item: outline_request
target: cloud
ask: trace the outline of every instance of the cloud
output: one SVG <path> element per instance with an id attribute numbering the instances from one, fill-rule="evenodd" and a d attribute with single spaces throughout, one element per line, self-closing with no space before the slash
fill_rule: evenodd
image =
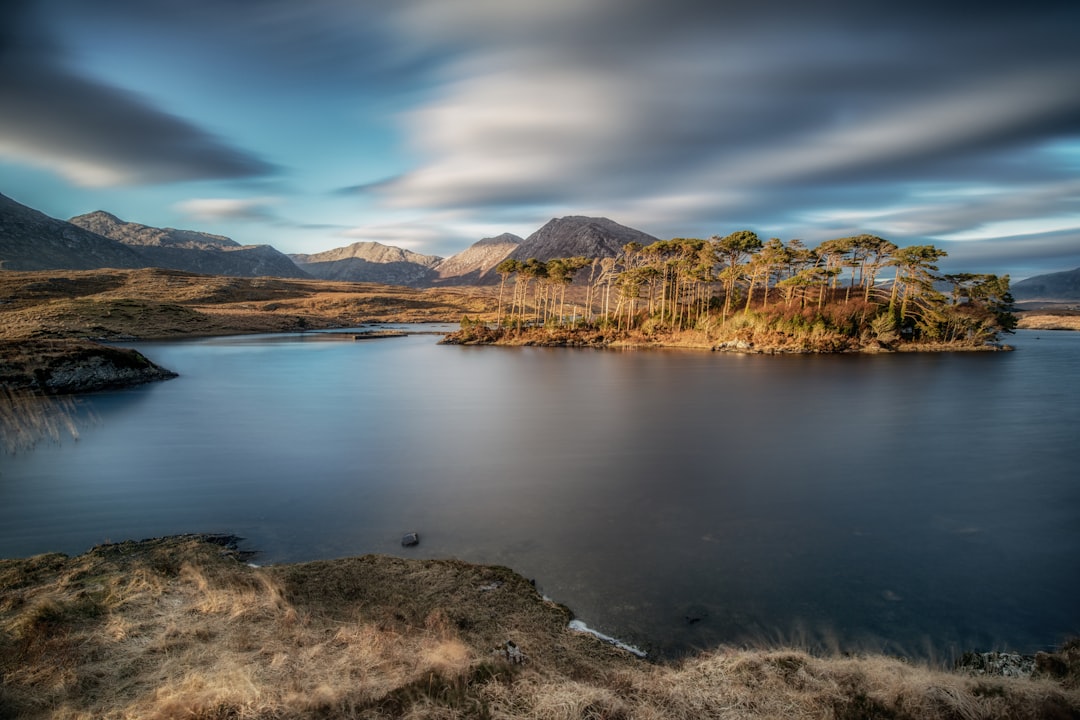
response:
<path id="1" fill-rule="evenodd" d="M 509 207 L 580 209 L 588 207 L 652 228 L 671 222 L 686 231 L 724 231 L 733 223 L 773 227 L 811 236 L 846 227 L 836 212 L 860 209 L 898 231 L 917 233 L 962 232 L 977 221 L 971 200 L 960 197 L 917 198 L 912 188 L 918 184 L 993 184 L 1025 197 L 1076 172 L 1042 150 L 1055 139 L 1080 137 L 1080 96 L 1074 90 L 1080 59 L 1072 30 L 1080 21 L 1080 6 L 1048 2 L 1033 8 L 988 6 L 975 15 L 922 1 L 885 9 L 856 2 L 788 3 L 766 7 L 751 3 L 623 2 L 516 4 L 482 0 L 448 5 L 433 0 L 408 3 L 400 21 L 401 32 L 414 42 L 457 48 L 436 93 L 402 118 L 416 163 L 410 172 L 363 188 L 390 208 L 459 208 L 482 214 Z"/>
<path id="2" fill-rule="evenodd" d="M 274 197 L 255 197 L 253 198 L 194 198 L 176 203 L 174 207 L 189 218 L 202 221 L 238 220 L 252 221 L 277 221 L 277 216 L 268 209 L 272 206 L 278 204 L 279 199 Z"/>
<path id="3" fill-rule="evenodd" d="M 471 243 L 480 238 L 456 233 L 452 230 L 448 230 L 447 225 L 440 223 L 408 221 L 352 227 L 340 232 L 339 236 L 352 241 L 376 242 L 386 245 L 407 249 L 415 252 L 443 257 L 449 256 L 461 248 L 463 243 Z"/>
<path id="4" fill-rule="evenodd" d="M 1080 267 L 1080 230 L 1075 229 L 1066 231 L 1003 237 L 974 241 L 941 241 L 934 244 L 950 253 L 940 266 L 943 272 L 982 272 L 1011 275 L 1013 281 L 1043 273 Z"/>
<path id="5" fill-rule="evenodd" d="M 0 157 L 55 172 L 81 187 L 105 187 L 191 180 L 252 178 L 272 174 L 276 168 L 254 155 L 234 147 L 188 121 L 165 112 L 138 96 L 82 75 L 66 65 L 69 60 L 37 24 L 28 3 L 16 4 L 6 12 L 0 36 L 0 108 Z"/>

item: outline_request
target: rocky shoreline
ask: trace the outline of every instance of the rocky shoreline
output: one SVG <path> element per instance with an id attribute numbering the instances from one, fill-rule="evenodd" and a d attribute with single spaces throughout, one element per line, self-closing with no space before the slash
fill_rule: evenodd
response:
<path id="1" fill-rule="evenodd" d="M 481 325 L 472 325 L 446 335 L 439 343 L 447 345 L 471 345 L 622 349 L 645 348 L 694 349 L 715 352 L 764 355 L 815 354 L 879 354 L 913 352 L 1005 352 L 1014 350 L 1012 346 L 1000 343 L 887 343 L 874 340 L 865 343 L 829 341 L 815 343 L 799 338 L 773 338 L 765 342 L 743 339 L 715 339 L 697 331 L 659 334 L 651 336 L 591 328 L 567 329 L 528 328 L 521 331 L 505 331 Z"/>
<path id="2" fill-rule="evenodd" d="M 781 717 L 890 718 L 1007 718 L 1076 717 L 1080 712 L 1080 640 L 1030 659 L 999 653 L 971 654 L 950 670 L 878 655 L 821 657 L 789 648 L 717 648 L 674 662 L 650 662 L 575 625 L 570 610 L 541 596 L 531 582 L 508 568 L 445 560 L 408 559 L 373 555 L 258 568 L 228 535 L 188 535 L 100 545 L 76 557 L 54 554 L 0 561 L 0 710 L 20 718 L 81 717 L 316 718 L 483 717 L 650 718 L 728 717 L 738 720 Z"/>
<path id="3" fill-rule="evenodd" d="M 45 395 L 57 395 L 83 393 L 127 387 L 174 378 L 177 374 L 152 362 L 136 350 L 105 345 L 88 340 L 25 340 L 0 342 L 0 383 L 11 391 Z"/>

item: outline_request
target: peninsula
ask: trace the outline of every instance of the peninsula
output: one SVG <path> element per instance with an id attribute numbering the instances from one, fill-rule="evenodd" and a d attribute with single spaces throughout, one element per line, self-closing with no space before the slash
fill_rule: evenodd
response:
<path id="1" fill-rule="evenodd" d="M 0 707 L 6 716 L 30 720 L 59 717 L 319 718 L 673 718 L 902 718 L 914 720 L 948 717 L 998 719 L 1075 717 L 1080 711 L 1080 644 L 1026 658 L 1001 653 L 971 654 L 950 670 L 882 656 L 820 657 L 795 649 L 718 648 L 673 663 L 643 660 L 616 645 L 575 629 L 570 610 L 543 598 L 531 583 L 508 569 L 448 560 L 423 560 L 370 556 L 256 568 L 229 536 L 182 536 L 102 545 L 74 558 L 56 554 L 0 561 Z"/>

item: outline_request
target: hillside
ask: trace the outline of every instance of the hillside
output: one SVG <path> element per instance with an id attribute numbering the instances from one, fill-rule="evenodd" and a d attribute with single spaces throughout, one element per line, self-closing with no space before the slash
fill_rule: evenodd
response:
<path id="1" fill-rule="evenodd" d="M 289 256 L 300 268 L 310 275 L 321 279 L 354 282 L 374 282 L 415 287 L 425 286 L 434 275 L 434 268 L 441 261 L 441 257 L 424 255 L 407 250 L 374 242 L 357 242 L 348 246 L 314 254 L 294 254 Z"/>
<path id="2" fill-rule="evenodd" d="M 258 277 L 267 276 L 300 278 L 308 276 L 285 255 L 268 245 L 243 246 L 227 237 L 194 231 L 152 227 L 122 220 L 103 210 L 71 218 L 70 223 L 131 247 L 143 260 L 143 267 L 157 267 L 205 274 L 241 277 Z"/>
<path id="3" fill-rule="evenodd" d="M 614 257 L 620 253 L 624 245 L 631 242 L 647 245 L 657 242 L 657 238 L 635 229 L 624 226 L 609 219 L 578 216 L 566 217 L 553 219 L 528 237 L 508 257 L 522 261 L 532 258 L 545 261 L 550 259 L 580 256 L 591 258 Z"/>
<path id="4" fill-rule="evenodd" d="M 1080 300 L 1080 267 L 1072 270 L 1035 276 L 1012 284 L 1011 289 L 1015 300 L 1032 300 L 1065 302 Z"/>
<path id="5" fill-rule="evenodd" d="M 89 337 L 113 340 L 216 335 L 258 332 L 280 332 L 359 325 L 370 322 L 458 322 L 464 313 L 474 316 L 494 312 L 495 302 L 490 292 L 467 289 L 418 289 L 363 283 L 349 283 L 283 278 L 246 278 L 200 275 L 172 269 L 0 272 L 0 339 L 18 340 Z"/>
<path id="6" fill-rule="evenodd" d="M 436 277 L 432 283 L 439 285 L 477 285 L 497 282 L 498 278 L 493 269 L 514 251 L 524 240 L 513 233 L 504 233 L 496 237 L 482 239 L 463 251 L 445 259 L 435 266 Z"/>
<path id="7" fill-rule="evenodd" d="M 134 250 L 121 243 L 70 223 L 55 219 L 0 194 L 0 270 L 34 270 L 61 269 L 80 270 L 109 267 L 114 268 L 138 268 L 144 265 L 142 257 Z"/>
<path id="8" fill-rule="evenodd" d="M 994 653 L 972 654 L 964 668 L 950 671 L 884 656 L 817 657 L 798 650 L 720 648 L 673 663 L 646 662 L 572 624 L 571 610 L 544 598 L 528 580 L 508 569 L 448 560 L 409 559 L 374 555 L 287 565 L 253 566 L 229 536 L 182 536 L 100 545 L 77 557 L 54 554 L 0 561 L 0 713 L 17 718 L 339 718 L 651 718 L 655 720 L 794 718 L 999 719 L 1076 717 L 1080 712 L 1080 644 L 1030 658 Z M 1021 676 L 1003 677 L 1019 664 L 1029 668 Z"/>

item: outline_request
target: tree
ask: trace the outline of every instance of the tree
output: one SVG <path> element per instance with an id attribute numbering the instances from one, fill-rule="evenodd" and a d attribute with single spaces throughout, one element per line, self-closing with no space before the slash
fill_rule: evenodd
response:
<path id="1" fill-rule="evenodd" d="M 501 328 L 502 322 L 502 309 L 504 285 L 509 276 L 517 272 L 519 268 L 519 262 L 511 258 L 506 258 L 496 266 L 495 270 L 500 275 L 500 282 L 498 299 L 497 326 Z"/>
<path id="2" fill-rule="evenodd" d="M 762 243 L 756 233 L 748 230 L 740 230 L 721 238 L 714 237 L 716 255 L 724 265 L 722 272 L 725 283 L 725 299 L 722 317 L 726 318 L 733 300 L 736 282 L 742 277 L 742 265 L 746 259 L 763 247 Z"/>
<path id="3" fill-rule="evenodd" d="M 946 252 L 931 245 L 901 247 L 893 252 L 891 262 L 897 268 L 889 304 L 890 311 L 895 311 L 898 293 L 900 297 L 900 315 L 901 321 L 908 316 L 909 305 L 917 301 L 923 296 L 931 296 L 937 292 L 933 288 L 934 274 L 938 269 L 936 263 L 941 258 L 947 256 Z"/>
<path id="4" fill-rule="evenodd" d="M 770 238 L 756 255 L 751 259 L 750 284 L 747 294 L 747 300 L 745 311 L 749 311 L 755 280 L 760 277 L 763 283 L 762 309 L 767 307 L 770 287 L 770 281 L 773 275 L 779 272 L 780 268 L 790 261 L 790 253 L 779 238 Z"/>
<path id="5" fill-rule="evenodd" d="M 864 301 L 869 301 L 876 281 L 876 277 L 881 268 L 888 264 L 893 252 L 897 251 L 897 246 L 889 241 L 877 236 L 864 234 L 855 237 L 853 245 L 856 253 L 861 260 L 860 273 L 860 280 L 864 286 Z"/>

